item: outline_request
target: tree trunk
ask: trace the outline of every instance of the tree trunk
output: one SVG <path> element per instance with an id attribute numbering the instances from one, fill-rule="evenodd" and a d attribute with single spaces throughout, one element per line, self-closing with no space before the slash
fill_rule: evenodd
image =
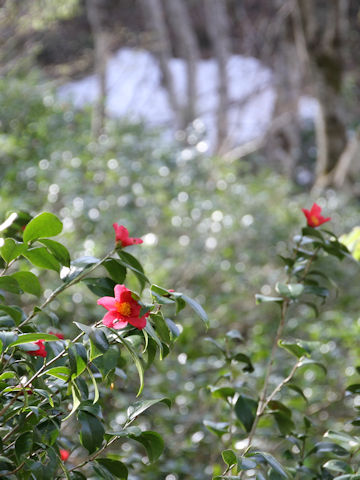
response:
<path id="1" fill-rule="evenodd" d="M 343 83 L 344 61 L 344 48 L 347 38 L 347 33 L 345 29 L 347 14 L 347 0 L 297 0 L 310 66 L 310 73 L 315 89 L 315 93 L 320 105 L 316 128 L 318 155 L 317 159 L 315 187 L 324 187 L 332 183 L 333 175 L 337 164 L 347 144 L 347 140 L 343 104 L 341 96 Z"/>
<path id="2" fill-rule="evenodd" d="M 227 144 L 228 134 L 228 119 L 229 97 L 227 66 L 230 53 L 229 24 L 227 12 L 224 0 L 204 0 L 204 5 L 207 30 L 213 47 L 215 56 L 218 64 L 218 86 L 219 100 L 217 114 L 217 151 L 220 152 L 228 148 Z"/>
<path id="3" fill-rule="evenodd" d="M 182 119 L 184 127 L 192 121 L 196 116 L 197 111 L 196 107 L 197 93 L 197 68 L 200 57 L 200 53 L 197 40 L 186 5 L 185 0 L 165 0 L 164 4 L 167 11 L 168 20 L 174 33 L 179 46 L 179 52 L 186 61 L 187 69 L 187 97 L 182 110 Z"/>
<path id="4" fill-rule="evenodd" d="M 106 114 L 107 75 L 106 75 L 109 45 L 109 36 L 106 29 L 107 19 L 108 0 L 87 0 L 86 5 L 88 18 L 91 28 L 94 42 L 95 56 L 95 74 L 97 78 L 99 89 L 99 95 L 93 109 L 92 122 L 92 134 L 94 138 L 98 138 L 103 133 L 105 128 Z"/>
<path id="5" fill-rule="evenodd" d="M 174 113 L 177 123 L 179 123 L 180 109 L 171 72 L 169 66 L 169 61 L 172 56 L 170 40 L 164 17 L 162 5 L 160 0 L 139 0 L 143 12 L 146 25 L 153 35 L 153 50 L 157 57 L 159 62 L 159 66 L 163 77 L 163 82 L 167 92 L 170 105 Z"/>

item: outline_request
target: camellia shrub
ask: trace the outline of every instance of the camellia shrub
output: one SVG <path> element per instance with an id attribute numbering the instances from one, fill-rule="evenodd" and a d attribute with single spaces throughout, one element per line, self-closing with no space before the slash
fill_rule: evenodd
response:
<path id="1" fill-rule="evenodd" d="M 215 402 L 221 402 L 221 415 L 204 423 L 226 448 L 221 452 L 225 468 L 215 465 L 213 479 L 239 479 L 274 480 L 285 479 L 308 480 L 354 480 L 360 478 L 359 394 L 360 384 L 356 383 L 339 387 L 338 396 L 329 395 L 326 383 L 319 389 L 320 378 L 326 378 L 329 366 L 326 362 L 327 345 L 304 338 L 295 338 L 287 333 L 291 319 L 302 317 L 303 310 L 310 308 L 314 314 L 312 321 L 316 323 L 320 308 L 335 289 L 335 283 L 324 269 L 324 264 L 330 263 L 332 257 L 341 260 L 349 257 L 353 262 L 357 246 L 355 233 L 341 237 L 341 242 L 327 226 L 331 218 L 322 216 L 320 207 L 315 203 L 310 210 L 302 209 L 308 225 L 293 240 L 288 254 L 281 257 L 285 267 L 285 276 L 283 281 L 276 284 L 274 295 L 257 294 L 256 299 L 265 313 L 273 305 L 278 311 L 278 326 L 274 332 L 273 343 L 268 355 L 265 368 L 255 368 L 250 356 L 238 350 L 244 340 L 237 330 L 228 331 L 223 342 L 212 340 L 225 364 L 214 383 L 208 387 Z M 328 418 L 327 410 L 337 411 L 333 418 Z M 320 394 L 320 398 L 313 398 L 313 390 Z M 332 428 L 324 427 L 324 419 L 330 424 Z M 360 374 L 360 367 L 355 364 L 353 368 Z M 344 418 L 343 423 L 338 422 L 340 415 Z"/>
<path id="2" fill-rule="evenodd" d="M 102 258 L 84 257 L 71 261 L 68 249 L 54 238 L 62 232 L 62 223 L 54 214 L 46 212 L 33 218 L 23 213 L 12 213 L 0 227 L 0 251 L 1 261 L 0 284 L 0 349 L 1 353 L 0 380 L 1 395 L 0 404 L 0 478 L 45 480 L 54 479 L 127 479 L 129 462 L 115 448 L 115 442 L 135 442 L 143 447 L 147 463 L 156 461 L 164 449 L 164 441 L 158 432 L 141 429 L 138 418 L 153 405 L 160 403 L 170 406 L 171 400 L 164 396 L 133 401 L 124 412 L 118 412 L 122 423 L 115 430 L 108 422 L 106 404 L 118 388 L 123 388 L 131 366 L 135 364 L 138 374 L 137 397 L 141 396 L 147 371 L 157 357 L 165 359 L 181 331 L 173 319 L 187 304 L 207 323 L 207 317 L 201 306 L 186 295 L 151 284 L 138 260 L 128 251 L 128 247 L 142 243 L 141 238 L 131 238 L 125 226 L 114 224 L 116 246 Z M 61 294 L 67 289 L 75 289 L 84 283 L 94 295 L 94 312 L 90 318 L 79 317 L 74 303 L 73 322 L 78 332 L 73 338 L 67 338 L 61 328 L 61 323 L 47 307 L 55 301 L 61 302 Z M 53 290 L 44 287 L 48 284 L 47 270 L 58 275 L 59 286 Z M 126 286 L 131 275 L 138 281 L 140 293 L 144 293 L 145 299 Z M 38 299 L 45 293 L 45 299 L 38 303 Z M 130 383 L 134 384 L 137 378 L 132 378 Z"/>

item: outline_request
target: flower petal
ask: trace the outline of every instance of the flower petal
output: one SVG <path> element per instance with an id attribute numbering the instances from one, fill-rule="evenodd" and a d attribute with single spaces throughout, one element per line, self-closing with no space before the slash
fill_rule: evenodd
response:
<path id="1" fill-rule="evenodd" d="M 121 294 L 128 291 L 129 293 L 130 291 L 124 286 L 126 285 L 119 284 L 114 287 L 115 299 L 116 301 L 120 301 Z"/>
<path id="2" fill-rule="evenodd" d="M 111 311 L 110 311 L 109 312 L 105 314 L 102 321 L 104 325 L 110 328 L 111 328 L 114 326 L 114 322 L 117 320 L 118 316 L 117 317 L 117 312 Z"/>
<path id="3" fill-rule="evenodd" d="M 108 310 L 114 310 L 115 308 L 115 299 L 114 297 L 106 296 L 105 297 L 99 298 L 97 302 L 97 304 L 102 306 Z"/>
<path id="4" fill-rule="evenodd" d="M 141 329 L 145 328 L 147 320 L 146 322 L 146 319 L 147 315 L 144 315 L 144 316 L 140 318 L 138 317 L 130 317 L 128 318 L 128 322 L 135 327 L 139 329 Z"/>
<path id="5" fill-rule="evenodd" d="M 112 328 L 116 329 L 120 329 L 124 328 L 128 325 L 128 321 L 122 321 L 121 320 L 117 321 L 117 322 L 113 324 Z"/>

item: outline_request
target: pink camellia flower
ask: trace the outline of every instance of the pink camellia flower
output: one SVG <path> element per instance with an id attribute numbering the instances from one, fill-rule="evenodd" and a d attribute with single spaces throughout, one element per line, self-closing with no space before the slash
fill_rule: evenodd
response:
<path id="1" fill-rule="evenodd" d="M 38 345 L 38 350 L 30 351 L 25 352 L 28 353 L 30 355 L 44 357 L 48 356 L 45 348 L 45 340 L 44 340 L 41 339 L 33 343 L 36 345 Z"/>
<path id="2" fill-rule="evenodd" d="M 131 245 L 144 243 L 143 242 L 143 240 L 139 238 L 133 238 L 129 236 L 129 232 L 128 231 L 123 225 L 119 225 L 115 223 L 114 222 L 113 227 L 115 231 L 115 243 L 123 248 Z"/>
<path id="3" fill-rule="evenodd" d="M 59 449 L 60 455 L 61 460 L 63 461 L 67 461 L 68 457 L 69 459 L 70 453 L 68 450 L 63 449 Z"/>
<path id="4" fill-rule="evenodd" d="M 307 220 L 307 223 L 309 227 L 311 227 L 315 228 L 326 222 L 331 220 L 331 218 L 330 217 L 324 218 L 321 214 L 321 207 L 315 203 L 314 203 L 310 211 L 303 208 L 302 210 Z"/>
<path id="5" fill-rule="evenodd" d="M 126 327 L 128 323 L 139 329 L 143 329 L 146 325 L 146 319 L 149 315 L 149 312 L 140 317 L 141 305 L 132 297 L 132 292 L 123 285 L 117 284 L 114 289 L 114 297 L 106 296 L 98 299 L 97 303 L 108 310 L 103 319 L 103 324 L 109 328 L 120 329 Z"/>
<path id="6" fill-rule="evenodd" d="M 57 337 L 61 340 L 64 340 L 64 335 L 62 333 L 58 333 L 51 331 L 49 331 L 49 334 L 51 334 Z"/>

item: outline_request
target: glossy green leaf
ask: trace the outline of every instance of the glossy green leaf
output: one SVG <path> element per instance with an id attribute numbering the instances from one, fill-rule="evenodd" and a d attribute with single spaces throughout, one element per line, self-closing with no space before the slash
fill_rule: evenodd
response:
<path id="1" fill-rule="evenodd" d="M 50 239 L 44 239 L 42 238 L 38 241 L 42 244 L 51 252 L 60 263 L 62 265 L 67 266 L 65 267 L 70 267 L 70 256 L 69 252 L 65 246 L 64 246 L 60 243 Z"/>
<path id="2" fill-rule="evenodd" d="M 278 293 L 284 297 L 292 299 L 298 298 L 304 291 L 304 286 L 301 284 L 287 284 L 277 283 L 275 289 Z"/>
<path id="3" fill-rule="evenodd" d="M 127 418 L 125 424 L 126 425 L 130 424 L 133 421 L 140 415 L 154 405 L 160 403 L 165 403 L 170 409 L 171 405 L 171 400 L 166 397 L 162 397 L 157 399 L 140 401 L 133 404 L 128 407 L 127 412 Z"/>
<path id="4" fill-rule="evenodd" d="M 95 264 L 99 262 L 98 258 L 90 256 L 84 256 L 70 262 L 70 268 L 66 267 L 61 268 L 60 277 L 65 283 L 69 283 L 69 282 L 74 280 L 86 270 Z"/>
<path id="5" fill-rule="evenodd" d="M 232 466 L 237 465 L 237 456 L 233 450 L 229 449 L 222 451 L 222 453 L 221 454 L 224 461 L 229 468 L 234 467 Z"/>
<path id="6" fill-rule="evenodd" d="M 47 370 L 40 375 L 50 375 L 60 379 L 67 382 L 70 377 L 71 372 L 69 368 L 65 366 L 60 366 L 58 367 L 54 367 Z"/>
<path id="7" fill-rule="evenodd" d="M 23 334 L 19 335 L 16 341 L 14 341 L 8 345 L 8 348 L 14 347 L 21 344 L 31 343 L 39 340 L 52 341 L 59 341 L 58 337 L 55 336 L 55 335 L 43 333 L 29 333 L 27 334 Z"/>
<path id="8" fill-rule="evenodd" d="M 20 271 L 11 275 L 18 283 L 21 289 L 25 292 L 32 294 L 36 296 L 40 296 L 42 291 L 40 283 L 36 275 L 31 272 L 24 271 Z"/>
<path id="9" fill-rule="evenodd" d="M 53 254 L 49 253 L 49 251 L 44 247 L 36 247 L 27 250 L 23 255 L 34 265 L 41 268 L 53 270 L 59 273 L 60 269 L 60 265 L 58 261 Z"/>
<path id="10" fill-rule="evenodd" d="M 80 440 L 82 445 L 87 449 L 90 454 L 99 448 L 102 444 L 105 432 L 102 422 L 98 418 L 91 414 L 82 410 L 78 412 L 78 419 L 80 423 Z"/>
<path id="11" fill-rule="evenodd" d="M 19 285 L 15 278 L 11 276 L 3 276 L 1 277 L 0 278 L 0 290 L 4 290 L 13 293 L 17 294 L 21 293 L 21 290 Z"/>
<path id="12" fill-rule="evenodd" d="M 278 345 L 282 348 L 286 350 L 293 355 L 298 358 L 300 358 L 304 356 L 308 357 L 310 356 L 310 352 L 302 346 L 301 341 L 297 340 L 293 341 L 279 340 Z"/>
<path id="13" fill-rule="evenodd" d="M 146 283 L 150 283 L 149 279 L 147 278 L 145 274 L 142 266 L 135 257 L 128 253 L 122 250 L 118 250 L 117 252 L 121 260 L 121 264 L 132 271 L 137 278 L 139 282 L 141 289 L 143 289 Z"/>
<path id="14" fill-rule="evenodd" d="M 338 456 L 346 456 L 349 454 L 348 450 L 347 450 L 336 443 L 332 442 L 317 442 L 314 447 L 308 454 L 308 456 L 312 454 L 313 453 L 322 454 L 331 453 Z"/>
<path id="15" fill-rule="evenodd" d="M 278 473 L 281 477 L 289 479 L 289 475 L 286 472 L 282 466 L 271 454 L 264 452 L 254 452 L 248 457 L 256 456 L 261 458 Z"/>
<path id="16" fill-rule="evenodd" d="M 81 281 L 88 287 L 91 292 L 100 297 L 105 296 L 114 296 L 114 288 L 116 284 L 112 279 L 108 278 L 99 278 L 93 277 L 95 278 L 86 278 Z"/>
<path id="17" fill-rule="evenodd" d="M 207 429 L 219 437 L 221 437 L 223 434 L 228 433 L 229 427 L 229 423 L 227 422 L 215 422 L 207 420 L 204 420 L 203 423 Z"/>
<path id="18" fill-rule="evenodd" d="M 205 311 L 201 305 L 197 302 L 191 298 L 186 295 L 182 294 L 182 298 L 186 303 L 187 305 L 191 307 L 194 311 L 204 322 L 207 327 L 209 327 L 209 322 L 208 317 Z"/>
<path id="19" fill-rule="evenodd" d="M 110 275 L 112 279 L 113 280 L 118 284 L 123 284 L 125 280 L 126 276 L 126 269 L 118 260 L 114 259 L 109 259 L 105 261 L 104 266 Z"/>
<path id="20" fill-rule="evenodd" d="M 33 432 L 25 432 L 18 437 L 15 442 L 15 451 L 17 459 L 20 461 L 25 457 L 29 456 L 30 453 L 33 447 Z"/>
<path id="21" fill-rule="evenodd" d="M 282 303 L 283 302 L 283 298 L 282 297 L 278 297 L 268 296 L 260 294 L 257 294 L 255 295 L 256 303 L 257 304 L 268 302 Z"/>
<path id="22" fill-rule="evenodd" d="M 21 255 L 26 251 L 27 247 L 28 246 L 23 243 L 17 242 L 17 241 L 11 238 L 8 238 L 4 239 L 4 244 L 0 249 L 0 254 L 7 264 L 13 260 Z"/>
<path id="23" fill-rule="evenodd" d="M 330 460 L 326 462 L 323 466 L 323 468 L 325 468 L 334 472 L 347 473 L 354 473 L 349 465 L 349 464 L 343 461 L 334 459 L 335 460 Z"/>
<path id="24" fill-rule="evenodd" d="M 151 463 L 155 461 L 159 458 L 162 453 L 164 449 L 164 441 L 161 436 L 157 432 L 149 431 L 144 431 L 138 436 L 134 436 L 130 435 L 130 438 L 132 438 L 143 445 L 145 447 L 147 455 Z"/>
<path id="25" fill-rule="evenodd" d="M 234 410 L 237 417 L 245 428 L 246 432 L 250 432 L 255 418 L 258 402 L 251 398 L 244 395 L 240 395 L 235 405 Z"/>
<path id="26" fill-rule="evenodd" d="M 42 238 L 52 237 L 57 235 L 61 233 L 63 226 L 62 222 L 53 214 L 48 212 L 45 212 L 38 215 L 31 220 L 27 225 L 24 231 L 23 235 L 23 239 L 24 243 L 27 243 L 37 239 Z"/>
<path id="27" fill-rule="evenodd" d="M 16 324 L 20 323 L 20 322 L 22 319 L 23 314 L 19 307 L 15 306 L 0 305 L 0 311 L 3 311 L 7 313 L 14 320 Z"/>
<path id="28" fill-rule="evenodd" d="M 112 474 L 117 478 L 121 480 L 127 480 L 128 476 L 128 470 L 125 464 L 121 461 L 109 458 L 97 458 L 96 460 L 98 463 L 104 467 Z"/>

